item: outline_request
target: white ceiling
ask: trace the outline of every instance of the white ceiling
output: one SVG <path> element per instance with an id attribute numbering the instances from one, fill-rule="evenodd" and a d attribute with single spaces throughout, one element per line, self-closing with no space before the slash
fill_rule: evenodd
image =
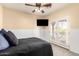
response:
<path id="1" fill-rule="evenodd" d="M 32 12 L 36 7 L 29 6 L 25 6 L 25 3 L 3 3 L 0 5 L 4 5 L 2 6 L 9 8 L 20 11 L 25 12 L 31 14 L 40 15 L 48 15 L 53 12 L 61 8 L 62 8 L 68 4 L 64 3 L 66 4 L 62 3 L 52 3 L 52 7 L 50 8 L 41 8 L 45 10 L 45 13 L 43 14 L 41 12 L 37 12 L 33 13 Z M 32 4 L 33 4 L 33 3 L 32 2 Z"/>

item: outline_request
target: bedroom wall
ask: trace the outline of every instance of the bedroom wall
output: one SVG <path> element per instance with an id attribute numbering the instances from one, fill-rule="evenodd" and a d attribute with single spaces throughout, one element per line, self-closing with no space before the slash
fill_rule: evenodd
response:
<path id="1" fill-rule="evenodd" d="M 36 26 L 36 22 L 37 16 L 25 13 L 11 9 L 7 8 L 4 7 L 3 10 L 4 11 L 3 14 L 3 27 L 9 29 L 34 29 Z"/>
<path id="2" fill-rule="evenodd" d="M 50 15 L 47 17 L 50 19 L 50 23 L 52 23 L 52 22 L 57 20 L 66 19 L 64 18 L 68 19 L 68 20 L 70 24 L 69 28 L 70 27 L 68 30 L 69 30 L 68 36 L 70 38 L 68 39 L 70 47 L 70 50 L 76 53 L 79 53 L 79 47 L 78 49 L 79 45 L 79 38 L 78 40 L 79 36 L 78 37 L 79 33 L 79 4 L 70 4 L 61 9 L 54 12 Z"/>
<path id="3" fill-rule="evenodd" d="M 9 8 L 3 7 L 3 28 L 7 29 L 5 30 L 10 30 L 16 35 L 18 39 L 21 38 L 35 37 L 39 37 L 42 38 L 41 33 L 40 32 L 42 28 L 40 30 L 40 27 L 37 27 L 36 22 L 38 18 L 46 18 L 46 16 L 39 16 L 33 15 L 26 13 L 25 13 L 15 10 Z M 45 40 L 46 40 L 46 39 L 45 38 Z"/>
<path id="4" fill-rule="evenodd" d="M 18 39 L 21 38 L 35 37 L 36 37 L 36 34 L 39 34 L 35 32 L 38 31 L 34 28 L 36 28 L 36 22 L 37 16 L 36 16 L 29 14 L 25 13 L 15 10 L 4 7 L 3 8 L 3 13 L 2 26 L 4 28 L 7 30 L 11 30 L 16 36 Z"/>
<path id="5" fill-rule="evenodd" d="M 3 16 L 3 8 L 4 7 L 0 6 L 0 28 L 2 28 L 3 24 L 2 26 Z"/>

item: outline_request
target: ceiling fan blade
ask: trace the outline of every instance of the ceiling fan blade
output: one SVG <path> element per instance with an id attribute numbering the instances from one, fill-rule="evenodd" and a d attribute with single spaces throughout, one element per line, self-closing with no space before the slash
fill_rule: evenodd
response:
<path id="1" fill-rule="evenodd" d="M 41 7 L 41 3 L 36 3 L 36 7 Z"/>
<path id="2" fill-rule="evenodd" d="M 42 7 L 51 7 L 52 5 L 53 4 L 50 3 L 42 5 Z"/>
<path id="3" fill-rule="evenodd" d="M 25 5 L 30 6 L 36 7 L 37 6 L 25 3 Z"/>

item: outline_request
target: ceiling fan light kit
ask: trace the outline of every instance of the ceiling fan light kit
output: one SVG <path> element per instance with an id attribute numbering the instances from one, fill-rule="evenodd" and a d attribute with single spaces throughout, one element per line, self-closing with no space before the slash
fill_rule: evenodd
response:
<path id="1" fill-rule="evenodd" d="M 45 11 L 41 9 L 34 9 L 32 12 L 32 13 L 37 12 L 45 13 Z"/>
<path id="2" fill-rule="evenodd" d="M 26 6 L 38 7 L 32 11 L 32 13 L 39 12 L 44 13 L 46 12 L 42 9 L 40 8 L 46 7 L 47 8 L 52 6 L 52 4 L 50 3 L 43 4 L 41 3 L 35 3 L 35 5 L 25 3 Z"/>

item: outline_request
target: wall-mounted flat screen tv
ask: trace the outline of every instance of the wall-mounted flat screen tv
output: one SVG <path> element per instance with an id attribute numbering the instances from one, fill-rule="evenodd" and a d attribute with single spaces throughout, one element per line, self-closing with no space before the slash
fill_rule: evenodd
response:
<path id="1" fill-rule="evenodd" d="M 37 26 L 48 26 L 48 19 L 37 19 Z"/>

